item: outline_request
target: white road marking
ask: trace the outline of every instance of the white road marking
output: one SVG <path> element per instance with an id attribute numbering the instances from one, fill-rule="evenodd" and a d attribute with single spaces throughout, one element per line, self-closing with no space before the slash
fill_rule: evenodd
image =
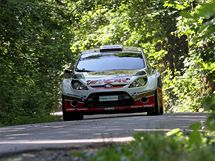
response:
<path id="1" fill-rule="evenodd" d="M 2 141 L 1 140 L 0 145 L 8 145 L 12 144 L 10 145 L 23 144 L 21 145 L 26 144 L 64 144 L 81 143 L 100 143 L 117 142 L 129 142 L 134 140 L 134 138 L 132 137 L 114 137 L 116 138 L 112 137 L 114 138 L 104 138 L 88 139 L 83 139 L 67 140 L 23 140 L 7 141 Z"/>

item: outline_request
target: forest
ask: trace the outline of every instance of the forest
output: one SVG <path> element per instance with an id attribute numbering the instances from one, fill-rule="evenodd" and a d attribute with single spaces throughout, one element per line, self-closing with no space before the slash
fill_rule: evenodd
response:
<path id="1" fill-rule="evenodd" d="M 165 107 L 165 112 L 198 112 L 209 111 L 214 113 L 215 109 L 215 15 L 215 0 L 107 0 L 0 0 L 0 110 L 0 126 L 24 123 L 35 122 L 45 119 L 51 119 L 49 113 L 60 109 L 61 96 L 60 83 L 63 77 L 64 69 L 71 65 L 76 61 L 79 54 L 83 50 L 109 44 L 121 44 L 127 46 L 142 47 L 153 68 L 161 72 L 162 76 Z"/>

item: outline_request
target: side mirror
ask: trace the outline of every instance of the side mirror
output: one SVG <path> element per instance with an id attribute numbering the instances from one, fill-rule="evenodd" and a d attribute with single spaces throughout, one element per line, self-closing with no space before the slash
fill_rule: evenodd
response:
<path id="1" fill-rule="evenodd" d="M 73 70 L 68 68 L 64 70 L 64 77 L 66 78 L 70 78 L 73 74 Z"/>

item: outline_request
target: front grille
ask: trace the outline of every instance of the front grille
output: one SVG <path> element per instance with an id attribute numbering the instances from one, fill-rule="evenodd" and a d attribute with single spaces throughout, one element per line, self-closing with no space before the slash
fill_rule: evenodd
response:
<path id="1" fill-rule="evenodd" d="M 89 96 L 85 102 L 85 107 L 89 107 L 87 108 L 94 107 L 107 107 L 124 106 L 130 106 L 134 104 L 134 100 L 132 99 L 130 95 L 125 92 L 101 92 L 99 93 L 94 93 L 90 95 Z M 99 101 L 99 97 L 102 96 L 118 96 L 118 101 Z"/>
<path id="2" fill-rule="evenodd" d="M 113 85 L 110 87 L 106 87 L 105 85 L 91 86 L 93 88 L 97 88 L 100 89 L 98 88 L 103 89 L 111 89 L 118 88 L 122 88 L 127 84 L 121 84 L 119 85 Z"/>

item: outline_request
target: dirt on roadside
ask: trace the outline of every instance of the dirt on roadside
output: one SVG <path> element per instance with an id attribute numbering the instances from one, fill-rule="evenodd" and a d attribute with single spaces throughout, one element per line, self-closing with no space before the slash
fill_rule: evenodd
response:
<path id="1" fill-rule="evenodd" d="M 88 148 L 84 150 L 65 149 L 67 150 L 60 149 L 62 150 L 48 150 L 36 151 L 26 152 L 18 154 L 13 154 L 9 156 L 5 156 L 1 158 L 0 157 L 0 161 L 87 161 L 94 156 L 95 156 L 98 149 L 92 148 Z"/>

